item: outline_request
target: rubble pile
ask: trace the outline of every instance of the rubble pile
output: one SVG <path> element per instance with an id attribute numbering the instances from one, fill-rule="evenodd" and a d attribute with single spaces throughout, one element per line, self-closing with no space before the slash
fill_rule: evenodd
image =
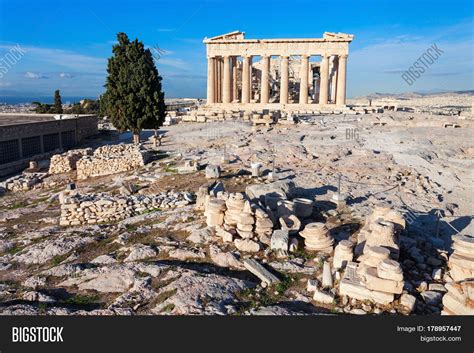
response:
<path id="1" fill-rule="evenodd" d="M 241 251 L 252 252 L 257 252 L 261 248 L 260 244 L 265 244 L 269 246 L 275 223 L 272 218 L 276 216 L 268 207 L 266 211 L 258 202 L 251 202 L 244 193 L 228 193 L 223 190 L 222 184 L 218 183 L 213 188 L 208 185 L 201 187 L 198 193 L 197 208 L 201 210 L 204 203 L 204 214 L 206 217 L 206 222 L 209 227 L 216 227 L 216 232 L 225 241 L 234 241 L 235 246 Z M 221 191 L 216 192 L 217 188 Z"/>
<path id="2" fill-rule="evenodd" d="M 239 222 L 239 217 L 243 210 L 245 203 L 244 195 L 241 193 L 232 193 L 225 202 L 226 204 L 226 210 L 224 219 L 226 224 L 233 226 L 237 226 L 238 220 Z"/>
<path id="3" fill-rule="evenodd" d="M 355 251 L 356 255 L 360 255 L 364 253 L 372 246 L 381 246 L 389 249 L 392 259 L 398 260 L 400 248 L 399 241 L 399 237 L 405 226 L 405 221 L 402 215 L 398 212 L 389 208 L 390 207 L 376 206 L 371 215 L 367 218 L 364 226 L 361 230 L 358 236 L 358 242 Z"/>
<path id="4" fill-rule="evenodd" d="M 387 304 L 395 301 L 395 295 L 402 294 L 404 286 L 404 278 L 401 266 L 398 261 L 399 253 L 399 244 L 398 237 L 405 224 L 403 217 L 397 212 L 385 207 L 378 207 L 374 209 L 372 214 L 368 217 L 364 226 L 359 234 L 356 252 L 360 255 L 357 259 L 360 263 L 348 262 L 344 276 L 340 283 L 339 290 L 340 295 L 345 295 L 360 300 L 372 300 L 380 304 Z"/>
<path id="5" fill-rule="evenodd" d="M 149 158 L 149 153 L 141 149 L 140 146 L 133 144 L 121 144 L 117 145 L 105 145 L 95 150 L 92 156 L 85 156 L 76 162 L 77 168 L 77 179 L 86 179 L 90 177 L 100 176 L 114 174 L 135 169 L 145 165 Z"/>
<path id="6" fill-rule="evenodd" d="M 274 112 L 264 111 L 261 113 L 253 113 L 252 116 L 252 121 L 253 125 L 259 125 L 263 124 L 267 126 L 273 124 L 278 120 L 280 116 L 280 112 Z"/>
<path id="7" fill-rule="evenodd" d="M 454 251 L 449 258 L 448 265 L 450 270 L 450 274 L 451 278 L 455 281 L 462 281 L 469 278 L 474 278 L 474 238 L 466 235 L 458 235 L 453 237 L 453 243 L 452 247 Z"/>
<path id="8" fill-rule="evenodd" d="M 83 194 L 67 192 L 63 192 L 60 197 L 60 205 L 61 209 L 60 224 L 61 226 L 88 224 L 94 224 L 117 221 L 153 210 L 183 207 L 189 204 L 190 202 L 186 192 L 175 192 L 171 191 L 162 193 L 157 195 L 117 196 L 104 193 L 94 194 Z"/>
<path id="9" fill-rule="evenodd" d="M 45 173 L 25 173 L 10 178 L 1 183 L 0 182 L 0 187 L 8 191 L 16 192 L 19 191 L 26 191 L 34 189 L 38 189 L 43 187 L 42 180 L 48 175 Z"/>
<path id="10" fill-rule="evenodd" d="M 341 240 L 335 248 L 333 263 L 333 268 L 338 269 L 345 268 L 348 263 L 353 261 L 353 244 L 351 241 L 347 240 Z"/>
<path id="11" fill-rule="evenodd" d="M 176 119 L 176 122 L 194 122 L 203 123 L 213 121 L 222 121 L 237 120 L 251 121 L 255 124 L 272 124 L 276 122 L 287 124 L 295 116 L 300 116 L 304 119 L 305 116 L 317 116 L 323 114 L 367 114 L 373 112 L 383 112 L 383 109 L 355 108 L 345 108 L 318 110 L 319 109 L 309 109 L 295 110 L 291 112 L 287 112 L 279 110 L 259 109 L 248 110 L 232 109 L 214 109 L 211 107 L 200 107 L 202 108 L 192 110 L 181 116 L 181 120 Z"/>
<path id="12" fill-rule="evenodd" d="M 458 235 L 453 237 L 453 243 L 452 247 L 454 251 L 450 256 L 448 261 L 449 273 L 454 282 L 450 282 L 446 284 L 447 293 L 442 297 L 443 308 L 442 315 L 474 315 L 474 237 L 463 235 Z"/>
<path id="13" fill-rule="evenodd" d="M 260 240 L 264 243 L 268 245 L 271 234 L 272 236 L 274 224 L 268 213 L 263 210 L 263 209 L 259 207 L 255 209 L 255 216 L 256 220 L 255 225 L 255 232 Z"/>
<path id="14" fill-rule="evenodd" d="M 78 160 L 85 156 L 89 156 L 93 154 L 93 151 L 90 147 L 85 149 L 80 149 L 70 150 L 64 153 L 60 154 L 53 155 L 51 158 L 49 170 L 49 174 L 56 174 L 67 173 L 76 170 L 76 164 Z"/>
<path id="15" fill-rule="evenodd" d="M 457 282 L 451 282 L 446 284 L 446 288 L 448 292 L 444 295 L 442 300 L 443 308 L 442 315 L 474 315 L 474 279 Z"/>

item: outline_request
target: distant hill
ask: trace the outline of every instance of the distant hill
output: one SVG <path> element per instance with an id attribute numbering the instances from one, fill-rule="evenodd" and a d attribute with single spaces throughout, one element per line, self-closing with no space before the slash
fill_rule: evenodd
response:
<path id="1" fill-rule="evenodd" d="M 474 90 L 454 91 L 432 90 L 428 92 L 410 92 L 397 94 L 393 93 L 381 93 L 377 92 L 369 94 L 365 96 L 354 97 L 353 99 L 377 99 L 386 98 L 401 99 L 405 99 L 420 98 L 430 96 L 438 96 L 461 95 L 474 95 Z"/>

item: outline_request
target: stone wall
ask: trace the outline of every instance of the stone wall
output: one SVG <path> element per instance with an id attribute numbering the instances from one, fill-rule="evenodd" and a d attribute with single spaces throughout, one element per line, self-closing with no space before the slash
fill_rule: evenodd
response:
<path id="1" fill-rule="evenodd" d="M 81 159 L 82 157 L 92 155 L 93 151 L 90 147 L 85 149 L 81 149 L 71 150 L 65 153 L 61 154 L 53 155 L 51 159 L 49 170 L 49 174 L 56 174 L 67 173 L 76 170 L 77 161 Z"/>
<path id="2" fill-rule="evenodd" d="M 138 195 L 130 196 L 112 195 L 104 193 L 94 194 L 81 194 L 70 191 L 65 191 L 60 196 L 61 213 L 60 220 L 60 225 L 65 226 L 71 225 L 94 224 L 112 222 L 118 221 L 153 210 L 174 208 L 186 206 L 191 203 L 192 198 L 185 192 L 167 192 L 156 195 Z"/>
<path id="3" fill-rule="evenodd" d="M 85 156 L 76 162 L 77 172 L 77 179 L 84 179 L 91 177 L 107 175 L 124 172 L 138 168 L 145 165 L 149 158 L 149 154 L 147 151 L 141 150 L 139 146 L 131 144 L 121 144 L 117 145 L 107 145 L 100 147 L 94 151 L 93 155 L 89 156 Z"/>

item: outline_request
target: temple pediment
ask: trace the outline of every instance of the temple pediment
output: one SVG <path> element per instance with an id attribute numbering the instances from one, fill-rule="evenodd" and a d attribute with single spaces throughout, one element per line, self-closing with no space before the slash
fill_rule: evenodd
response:
<path id="1" fill-rule="evenodd" d="M 354 35 L 342 33 L 326 32 L 323 33 L 323 38 L 327 40 L 337 40 L 352 41 L 354 37 Z"/>
<path id="2" fill-rule="evenodd" d="M 209 38 L 205 38 L 204 41 L 205 42 L 209 42 L 221 40 L 240 40 L 244 39 L 245 32 L 243 32 L 236 30 L 238 31 L 235 31 L 223 34 Z"/>

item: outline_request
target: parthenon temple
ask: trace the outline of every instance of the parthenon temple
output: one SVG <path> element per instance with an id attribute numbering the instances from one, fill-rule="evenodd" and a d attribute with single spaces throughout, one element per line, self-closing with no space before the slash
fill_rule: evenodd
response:
<path id="1" fill-rule="evenodd" d="M 258 109 L 311 109 L 321 107 L 344 107 L 346 103 L 346 70 L 349 46 L 354 36 L 349 34 L 324 32 L 323 38 L 278 39 L 244 39 L 244 32 L 236 31 L 203 40 L 206 45 L 208 62 L 207 99 L 207 106 L 215 108 L 247 110 Z M 256 56 L 261 59 L 256 62 Z"/>

